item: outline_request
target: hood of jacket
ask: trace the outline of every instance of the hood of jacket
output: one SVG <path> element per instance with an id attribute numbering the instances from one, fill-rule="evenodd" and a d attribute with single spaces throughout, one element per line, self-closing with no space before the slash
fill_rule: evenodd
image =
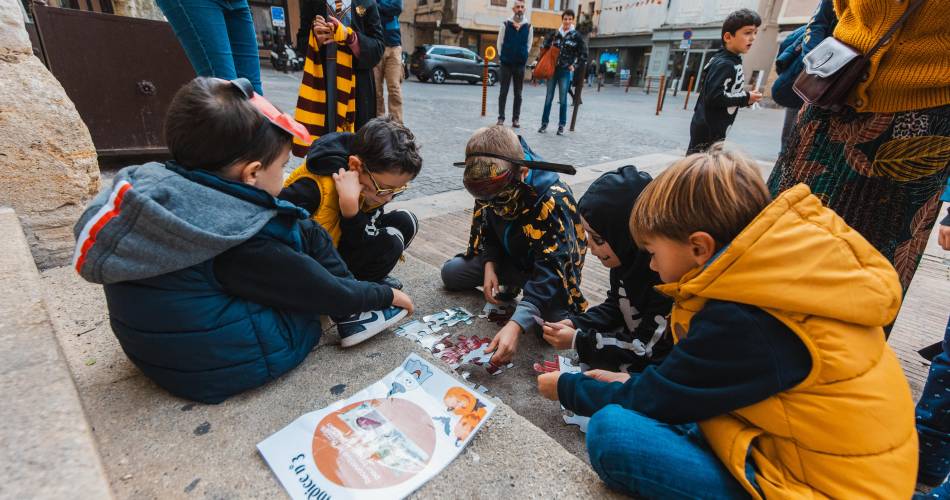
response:
<path id="1" fill-rule="evenodd" d="M 188 171 L 170 162 L 166 164 L 154 163 L 124 168 L 116 176 L 112 186 L 99 193 L 86 209 L 74 227 L 77 244 L 72 265 L 82 277 L 91 282 L 105 284 L 149 278 L 184 269 L 208 260 L 256 235 L 274 216 L 283 215 L 303 219 L 308 216 L 306 211 L 249 185 L 224 179 L 210 172 L 197 170 Z"/>
<path id="2" fill-rule="evenodd" d="M 689 272 L 678 283 L 662 285 L 659 289 L 679 300 L 694 296 L 741 303 L 793 314 L 818 316 L 866 326 L 886 326 L 894 320 L 902 300 L 901 286 L 896 272 L 889 261 L 833 211 L 823 206 L 806 185 L 800 184 L 781 194 L 752 221 L 746 228 L 705 267 Z"/>
<path id="3" fill-rule="evenodd" d="M 632 263 L 638 250 L 630 234 L 629 215 L 639 195 L 652 179 L 648 173 L 639 171 L 635 166 L 629 165 L 604 174 L 592 183 L 578 203 L 578 209 L 591 228 L 602 237 L 625 265 Z"/>
<path id="4" fill-rule="evenodd" d="M 331 175 L 338 172 L 340 168 L 348 169 L 348 159 L 351 154 L 351 149 L 356 135 L 349 132 L 333 132 L 320 137 L 311 144 L 305 160 L 307 168 L 311 173 L 318 175 Z"/>

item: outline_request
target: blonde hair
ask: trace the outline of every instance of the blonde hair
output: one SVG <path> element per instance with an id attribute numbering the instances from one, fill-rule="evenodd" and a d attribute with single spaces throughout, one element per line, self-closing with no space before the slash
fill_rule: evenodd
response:
<path id="1" fill-rule="evenodd" d="M 772 200 L 756 163 L 739 150 L 721 142 L 713 145 L 704 153 L 693 154 L 676 162 L 658 176 L 641 193 L 630 215 L 629 225 L 632 236 L 639 246 L 644 246 L 644 238 L 659 236 L 685 243 L 693 232 L 702 231 L 709 233 L 715 240 L 718 248 L 732 241 Z"/>
<path id="2" fill-rule="evenodd" d="M 524 153 L 517 135 L 510 129 L 503 126 L 496 125 L 477 129 L 468 142 L 465 149 L 466 161 L 466 178 L 482 178 L 497 175 L 497 173 L 468 171 L 480 165 L 494 165 L 498 168 L 489 170 L 502 171 L 516 167 L 511 163 L 500 159 L 476 156 L 468 157 L 473 153 L 479 152 L 497 154 L 513 158 L 520 159 L 524 157 Z"/>

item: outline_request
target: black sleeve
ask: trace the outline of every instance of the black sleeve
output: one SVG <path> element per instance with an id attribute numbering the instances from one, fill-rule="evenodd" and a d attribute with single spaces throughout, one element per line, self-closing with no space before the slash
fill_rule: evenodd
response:
<path id="1" fill-rule="evenodd" d="M 315 0 L 300 0 L 300 23 L 297 35 L 297 45 L 296 50 L 300 55 L 305 57 L 308 45 L 309 36 L 312 29 L 313 21 L 317 13 L 314 7 Z"/>
<path id="2" fill-rule="evenodd" d="M 732 64 L 721 60 L 712 64 L 709 69 L 709 73 L 704 84 L 704 100 L 706 108 L 718 108 L 722 109 L 734 106 L 744 107 L 749 105 L 749 93 L 744 90 L 735 94 L 731 94 L 726 92 L 727 87 L 731 87 L 737 77 L 736 70 Z"/>
<path id="3" fill-rule="evenodd" d="M 367 240 L 371 239 L 370 234 L 367 230 L 367 226 L 371 224 L 373 220 L 373 215 L 366 213 L 359 209 L 356 214 L 351 218 L 347 218 L 340 214 L 341 242 L 345 242 L 348 248 L 360 246 Z M 382 208 L 376 210 L 381 214 Z"/>
<path id="4" fill-rule="evenodd" d="M 283 188 L 277 198 L 287 201 L 305 209 L 312 214 L 316 212 L 320 205 L 321 199 L 321 195 L 317 184 L 311 179 L 303 177 L 297 180 L 288 186 Z"/>
<path id="5" fill-rule="evenodd" d="M 385 49 L 383 32 L 378 8 L 376 2 L 373 1 L 368 3 L 363 20 L 363 31 L 357 34 L 360 51 L 359 57 L 355 58 L 354 65 L 356 69 L 372 69 L 380 62 Z"/>
<path id="6" fill-rule="evenodd" d="M 590 308 L 585 312 L 572 319 L 576 329 L 588 332 L 598 331 L 603 332 L 610 331 L 620 326 L 623 322 L 622 314 L 619 307 L 619 299 L 614 281 L 614 279 L 611 279 L 611 287 L 604 302 L 597 306 Z"/>
<path id="7" fill-rule="evenodd" d="M 489 220 L 491 216 L 488 212 L 492 209 L 486 205 L 480 208 L 476 205 L 475 212 L 481 216 L 473 216 L 473 224 L 481 224 L 481 240 L 482 249 L 485 260 L 496 263 L 500 261 L 504 253 L 503 247 Z"/>
<path id="8" fill-rule="evenodd" d="M 378 310 L 391 305 L 393 298 L 392 290 L 388 287 L 358 280 L 332 273 L 316 259 L 306 253 L 300 252 L 278 241 L 264 238 L 254 238 L 223 253 L 214 259 L 213 266 L 215 277 L 227 293 L 270 307 L 305 313 L 324 314 L 340 317 L 367 311 Z"/>
<path id="9" fill-rule="evenodd" d="M 587 60 L 588 56 L 588 49 L 587 44 L 583 37 L 579 33 L 577 34 L 578 42 L 577 49 L 578 51 L 575 64 L 575 69 L 578 70 L 586 65 Z"/>
<path id="10" fill-rule="evenodd" d="M 642 374 L 633 376 L 625 383 L 604 383 L 580 374 L 563 374 L 558 381 L 558 392 L 561 403 L 568 409 L 580 415 L 591 415 L 607 404 L 618 404 L 663 422 L 673 424 L 696 422 L 727 413 L 764 400 L 801 382 L 811 370 L 811 357 L 803 342 L 786 326 L 758 307 L 711 300 L 693 319 L 687 337 L 680 341 L 660 365 L 647 367 Z"/>

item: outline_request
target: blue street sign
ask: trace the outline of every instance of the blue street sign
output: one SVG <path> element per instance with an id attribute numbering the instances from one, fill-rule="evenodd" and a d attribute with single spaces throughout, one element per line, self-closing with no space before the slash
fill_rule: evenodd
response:
<path id="1" fill-rule="evenodd" d="M 271 10 L 272 26 L 282 28 L 286 27 L 285 14 L 283 7 L 271 6 Z"/>
<path id="2" fill-rule="evenodd" d="M 688 40 L 692 38 L 693 32 L 690 30 L 685 30 L 683 33 L 682 38 L 684 40 Z"/>

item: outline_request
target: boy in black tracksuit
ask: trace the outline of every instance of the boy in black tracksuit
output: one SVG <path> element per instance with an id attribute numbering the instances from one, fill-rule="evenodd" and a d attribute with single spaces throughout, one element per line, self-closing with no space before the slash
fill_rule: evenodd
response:
<path id="1" fill-rule="evenodd" d="M 638 171 L 635 166 L 624 166 L 617 170 L 606 173 L 593 183 L 579 202 L 578 207 L 588 239 L 591 253 L 610 269 L 610 289 L 605 302 L 569 319 L 544 325 L 544 338 L 557 349 L 576 348 L 581 362 L 593 368 L 615 371 L 640 372 L 649 365 L 660 362 L 672 347 L 672 337 L 668 330 L 666 317 L 670 314 L 671 300 L 653 288 L 662 283 L 657 273 L 650 269 L 650 255 L 636 246 L 629 232 L 628 218 L 616 215 L 629 213 L 640 194 L 652 179 L 648 173 Z"/>
<path id="2" fill-rule="evenodd" d="M 690 126 L 690 142 L 686 155 L 704 151 L 712 144 L 725 139 L 728 128 L 733 124 L 739 107 L 749 106 L 761 99 L 762 95 L 757 91 L 748 91 L 743 88 L 745 82 L 742 64 L 741 55 L 748 52 L 754 42 L 761 19 L 756 12 L 746 9 L 741 9 L 730 14 L 723 24 L 722 33 L 724 48 L 714 55 L 704 70 L 701 87 Z"/>

